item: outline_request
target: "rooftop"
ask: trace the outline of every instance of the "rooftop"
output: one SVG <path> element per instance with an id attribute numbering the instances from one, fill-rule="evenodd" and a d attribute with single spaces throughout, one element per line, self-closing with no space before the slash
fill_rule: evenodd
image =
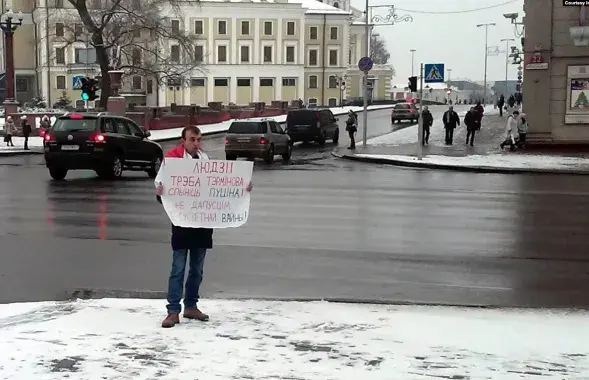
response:
<path id="1" fill-rule="evenodd" d="M 203 0 L 203 2 L 212 2 L 243 3 L 259 3 L 276 4 L 300 4 L 303 9 L 306 9 L 306 14 L 326 14 L 349 15 L 353 14 L 349 11 L 342 10 L 316 0 Z"/>

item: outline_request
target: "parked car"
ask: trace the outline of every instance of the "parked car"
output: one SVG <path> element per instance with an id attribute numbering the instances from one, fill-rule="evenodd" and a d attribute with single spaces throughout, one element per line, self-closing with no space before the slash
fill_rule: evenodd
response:
<path id="1" fill-rule="evenodd" d="M 150 132 L 144 131 L 130 119 L 107 113 L 74 113 L 60 116 L 46 133 L 44 137 L 44 152 L 46 165 L 52 178 L 60 181 L 65 178 L 69 170 L 88 169 L 96 171 L 99 177 L 113 179 L 121 177 L 124 170 L 139 171 L 146 171 L 150 177 L 155 178 L 160 167 L 163 157 L 163 151 L 159 144 L 148 139 Z"/>
<path id="2" fill-rule="evenodd" d="M 338 120 L 329 109 L 300 109 L 298 110 L 292 110 L 288 112 L 286 121 L 287 129 L 287 133 L 290 137 L 293 143 L 301 141 L 306 142 L 314 141 L 321 145 L 325 144 L 326 140 L 331 139 L 336 145 L 339 140 L 339 127 L 337 123 Z"/>
<path id="3" fill-rule="evenodd" d="M 392 111 L 391 118 L 391 122 L 395 124 L 395 121 L 400 122 L 404 120 L 407 120 L 413 123 L 419 119 L 419 111 L 415 103 L 399 103 L 395 105 Z"/>
<path id="4" fill-rule="evenodd" d="M 281 155 L 284 161 L 289 161 L 292 153 L 292 144 L 291 140 L 279 123 L 271 119 L 265 119 L 261 120 L 246 120 L 234 121 L 229 128 L 225 141 L 225 151 L 227 160 L 235 160 L 239 157 L 246 157 L 251 159 L 258 158 L 262 158 L 269 164 L 273 162 L 276 154 Z"/>

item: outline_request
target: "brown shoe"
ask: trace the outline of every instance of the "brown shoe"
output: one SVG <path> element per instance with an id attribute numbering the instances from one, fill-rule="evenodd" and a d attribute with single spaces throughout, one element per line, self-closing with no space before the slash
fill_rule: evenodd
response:
<path id="1" fill-rule="evenodd" d="M 162 322 L 162 327 L 165 328 L 170 328 L 175 326 L 175 325 L 180 323 L 179 316 L 178 314 L 169 314 Z"/>
<path id="2" fill-rule="evenodd" d="M 185 310 L 183 316 L 184 318 L 197 320 L 205 322 L 209 320 L 209 316 L 203 313 L 197 308 L 193 309 L 191 309 Z"/>

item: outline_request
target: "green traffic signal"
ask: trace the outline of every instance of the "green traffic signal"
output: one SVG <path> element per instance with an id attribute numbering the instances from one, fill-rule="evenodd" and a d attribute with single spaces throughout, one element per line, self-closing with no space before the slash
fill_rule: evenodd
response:
<path id="1" fill-rule="evenodd" d="M 82 98 L 84 101 L 88 101 L 89 99 L 89 94 L 84 92 L 82 94 Z"/>

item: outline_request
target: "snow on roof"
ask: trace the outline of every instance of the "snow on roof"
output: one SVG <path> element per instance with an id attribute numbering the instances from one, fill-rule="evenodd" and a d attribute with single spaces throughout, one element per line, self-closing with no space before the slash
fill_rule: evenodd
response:
<path id="1" fill-rule="evenodd" d="M 300 4 L 303 8 L 307 9 L 306 14 L 331 14 L 350 15 L 351 12 L 343 10 L 321 2 L 316 0 L 288 0 L 288 3 L 295 4 Z"/>

